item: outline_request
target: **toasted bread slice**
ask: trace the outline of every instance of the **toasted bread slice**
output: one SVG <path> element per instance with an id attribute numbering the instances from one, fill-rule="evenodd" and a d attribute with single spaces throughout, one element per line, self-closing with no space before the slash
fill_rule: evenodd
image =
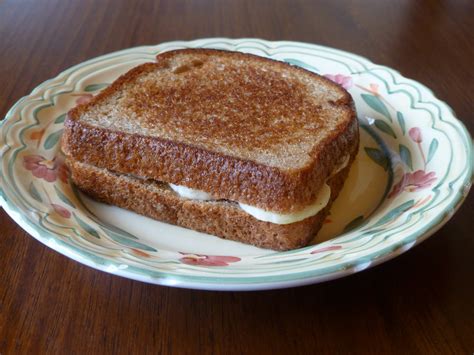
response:
<path id="1" fill-rule="evenodd" d="M 63 138 L 63 149 L 71 159 L 118 173 L 135 175 L 206 191 L 215 198 L 236 201 L 268 210 L 285 213 L 299 210 L 312 202 L 331 173 L 348 155 L 355 156 L 358 146 L 358 125 L 351 96 L 341 87 L 316 74 L 285 63 L 248 54 L 206 49 L 184 49 L 158 54 L 156 63 L 147 63 L 130 70 L 86 104 L 77 106 L 68 113 Z"/>
<path id="2" fill-rule="evenodd" d="M 277 250 L 288 250 L 306 246 L 318 232 L 328 214 L 332 203 L 339 193 L 350 169 L 347 167 L 331 178 L 327 182 L 331 190 L 331 195 L 328 205 L 316 215 L 299 222 L 283 225 L 260 221 L 245 212 L 235 203 L 224 200 L 212 201 L 201 201 L 184 199 L 178 195 L 165 184 L 150 180 L 144 180 L 132 176 L 116 174 L 104 169 L 97 168 L 84 163 L 68 160 L 67 163 L 71 170 L 71 176 L 73 181 L 81 190 L 95 199 L 110 204 L 115 205 L 158 220 L 225 238 L 250 244 L 260 247 Z"/>

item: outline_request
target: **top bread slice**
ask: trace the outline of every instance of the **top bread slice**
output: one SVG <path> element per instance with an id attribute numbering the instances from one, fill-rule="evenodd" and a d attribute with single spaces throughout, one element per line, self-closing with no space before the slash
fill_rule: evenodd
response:
<path id="1" fill-rule="evenodd" d="M 282 62 L 244 53 L 206 49 L 185 49 L 161 53 L 156 58 L 156 62 L 140 65 L 120 77 L 86 104 L 79 105 L 69 111 L 62 141 L 63 150 L 70 159 L 113 171 L 185 186 L 209 192 L 215 199 L 226 199 L 281 213 L 293 212 L 311 203 L 329 176 L 348 157 L 356 154 L 358 146 L 358 124 L 352 98 L 342 87 L 314 73 Z"/>

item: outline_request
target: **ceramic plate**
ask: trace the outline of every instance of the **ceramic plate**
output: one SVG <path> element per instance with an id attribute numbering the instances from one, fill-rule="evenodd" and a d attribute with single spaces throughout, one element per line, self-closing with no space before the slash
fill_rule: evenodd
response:
<path id="1" fill-rule="evenodd" d="M 319 282 L 351 274 L 383 262 L 409 249 L 435 232 L 450 218 L 466 196 L 472 182 L 472 141 L 462 123 L 456 119 L 448 106 L 435 98 L 429 89 L 387 67 L 376 65 L 359 56 L 331 48 L 295 42 L 271 42 L 253 39 L 236 40 L 216 38 L 184 42 L 173 42 L 124 50 L 99 57 L 75 66 L 39 86 L 11 108 L 1 127 L 0 201 L 7 213 L 32 236 L 56 251 L 91 267 L 125 277 L 156 284 L 189 288 L 223 290 L 250 290 L 289 287 Z M 361 147 L 345 187 L 325 222 L 325 226 L 311 246 L 287 252 L 264 250 L 151 220 L 128 211 L 94 202 L 80 193 L 71 185 L 59 145 L 66 112 L 77 103 L 88 99 L 132 67 L 152 60 L 160 52 L 187 47 L 217 48 L 247 52 L 287 62 L 325 76 L 348 89 L 355 101 L 361 126 Z"/>

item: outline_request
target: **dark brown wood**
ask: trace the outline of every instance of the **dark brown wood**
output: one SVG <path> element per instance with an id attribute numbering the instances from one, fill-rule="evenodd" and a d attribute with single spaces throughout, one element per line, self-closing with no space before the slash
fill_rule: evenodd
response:
<path id="1" fill-rule="evenodd" d="M 99 272 L 79 264 L 45 247 L 24 232 L 1 210 L 0 218 L 0 354 L 41 353 L 171 353 L 175 354 L 314 353 L 456 353 L 471 354 L 474 350 L 474 253 L 473 220 L 474 200 L 472 192 L 464 205 L 448 224 L 423 244 L 390 262 L 353 276 L 327 283 L 294 289 L 247 293 L 194 291 L 148 285 Z M 73 65 L 95 56 L 128 47 L 172 40 L 220 36 L 294 40 L 323 44 L 357 53 L 394 68 L 430 87 L 438 97 L 449 103 L 473 133 L 474 129 L 473 103 L 474 81 L 474 1 L 400 1 L 384 0 L 346 1 L 215 1 L 41 0 L 2 0 L 0 4 L 0 117 L 4 117 L 9 107 L 40 83 Z"/>

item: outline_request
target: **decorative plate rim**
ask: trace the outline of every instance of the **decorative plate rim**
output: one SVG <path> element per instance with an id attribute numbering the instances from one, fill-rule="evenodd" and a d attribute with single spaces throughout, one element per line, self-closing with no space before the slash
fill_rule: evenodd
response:
<path id="1" fill-rule="evenodd" d="M 227 38 L 206 38 L 189 41 L 176 41 L 166 42 L 155 45 L 134 47 L 102 55 L 77 64 L 65 70 L 56 76 L 38 85 L 30 94 L 23 97 L 14 104 L 0 123 L 0 133 L 4 134 L 2 128 L 7 121 L 11 119 L 18 106 L 38 93 L 52 81 L 59 80 L 75 70 L 109 58 L 113 55 L 118 55 L 142 50 L 149 50 L 158 46 L 167 47 L 197 47 L 199 43 L 212 41 L 223 42 L 236 46 L 240 43 L 253 42 L 270 49 L 274 49 L 286 45 L 295 45 L 304 46 L 309 49 L 323 49 L 362 61 L 364 66 L 371 66 L 384 69 L 395 79 L 401 79 L 422 92 L 426 93 L 430 101 L 419 101 L 425 103 L 430 103 L 447 108 L 455 122 L 459 125 L 459 135 L 467 139 L 463 143 L 467 157 L 467 172 L 462 183 L 463 189 L 456 190 L 448 206 L 441 209 L 430 223 L 414 231 L 394 245 L 390 245 L 380 249 L 364 257 L 364 262 L 341 261 L 334 265 L 323 268 L 298 273 L 298 277 L 293 273 L 253 277 L 249 276 L 243 280 L 230 277 L 226 278 L 214 278 L 210 276 L 176 275 L 166 271 L 160 271 L 152 272 L 148 269 L 143 269 L 144 273 L 140 272 L 139 268 L 130 267 L 126 269 L 121 269 L 120 264 L 110 258 L 94 255 L 94 257 L 85 257 L 82 249 L 80 254 L 75 251 L 76 247 L 63 242 L 55 237 L 53 233 L 47 231 L 25 218 L 13 201 L 8 199 L 3 186 L 4 176 L 2 167 L 0 167 L 0 204 L 14 221 L 37 240 L 64 255 L 81 263 L 96 269 L 117 275 L 141 281 L 155 284 L 187 288 L 221 290 L 256 290 L 300 286 L 342 277 L 374 266 L 397 256 L 429 237 L 445 224 L 460 206 L 466 197 L 473 181 L 473 151 L 472 140 L 463 122 L 457 119 L 451 107 L 444 102 L 436 98 L 433 92 L 423 84 L 405 77 L 395 70 L 385 66 L 375 64 L 366 58 L 359 55 L 326 46 L 294 41 L 269 41 L 252 38 L 231 39 Z M 55 86 L 60 86 L 66 84 L 63 82 Z M 2 158 L 4 153 L 2 148 L 1 154 Z"/>

